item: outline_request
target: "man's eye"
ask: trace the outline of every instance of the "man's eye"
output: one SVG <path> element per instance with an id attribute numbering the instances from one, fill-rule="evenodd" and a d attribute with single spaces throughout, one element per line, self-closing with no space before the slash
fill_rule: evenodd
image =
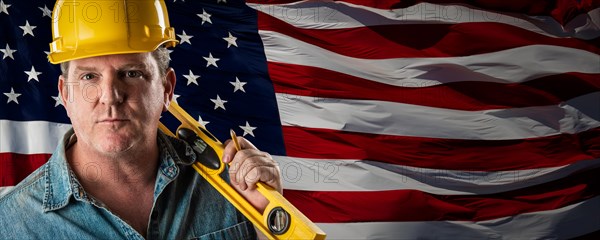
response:
<path id="1" fill-rule="evenodd" d="M 143 76 L 143 74 L 139 71 L 127 71 L 126 73 L 126 77 L 129 78 L 139 78 Z"/>
<path id="2" fill-rule="evenodd" d="M 92 74 L 86 74 L 82 75 L 81 79 L 84 80 L 90 80 L 94 78 L 95 76 Z"/>

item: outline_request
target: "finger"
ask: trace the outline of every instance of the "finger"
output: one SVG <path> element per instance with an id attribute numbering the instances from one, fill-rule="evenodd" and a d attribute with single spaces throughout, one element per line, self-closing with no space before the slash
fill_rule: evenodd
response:
<path id="1" fill-rule="evenodd" d="M 244 181 L 246 188 L 251 190 L 256 188 L 256 184 L 260 179 L 263 173 L 264 172 L 260 171 L 261 167 L 255 167 L 251 169 L 250 169 L 244 177 Z"/>
<path id="2" fill-rule="evenodd" d="M 268 185 L 277 191 L 282 194 L 283 193 L 282 188 L 282 184 L 280 176 L 280 171 L 279 167 L 275 162 L 275 165 L 271 166 L 266 166 L 260 169 L 259 171 L 264 173 L 260 173 L 260 181 Z M 255 187 L 256 184 L 251 185 Z"/>
<path id="3" fill-rule="evenodd" d="M 260 164 L 258 159 L 263 156 L 259 156 L 255 155 L 256 156 L 249 157 L 244 159 L 242 163 L 241 161 L 238 166 L 240 167 L 235 176 L 237 182 L 242 190 L 246 190 L 248 188 L 247 179 L 256 178 L 258 177 L 257 173 L 254 173 L 254 175 L 250 175 L 249 173 Z"/>
<path id="4" fill-rule="evenodd" d="M 260 155 L 256 155 L 250 158 L 246 158 L 244 162 L 240 166 L 240 171 L 237 171 L 236 176 L 238 183 L 241 185 L 242 189 L 251 188 L 249 189 L 254 189 L 258 180 L 266 183 L 277 189 L 279 186 L 276 182 L 276 176 L 279 176 L 278 168 L 273 160 L 267 157 L 269 155 L 264 152 L 260 152 Z"/>
<path id="5" fill-rule="evenodd" d="M 229 140 L 225 141 L 225 146 L 223 152 L 223 159 L 222 159 L 224 163 L 230 163 L 232 160 L 234 155 L 236 154 L 237 150 L 233 141 Z"/>
<path id="6" fill-rule="evenodd" d="M 248 159 L 253 157 L 260 156 L 264 156 L 261 151 L 253 149 L 247 149 L 237 152 L 236 152 L 233 158 L 229 164 L 229 171 L 230 179 L 233 184 L 237 185 L 244 181 L 243 178 L 244 175 L 242 174 L 245 170 L 243 169 L 247 168 L 245 165 Z"/>
<path id="7" fill-rule="evenodd" d="M 236 178 L 237 173 L 239 170 L 239 164 L 235 163 L 230 163 L 228 169 L 230 182 L 234 185 L 238 185 L 237 176 Z"/>
<path id="8" fill-rule="evenodd" d="M 234 142 L 229 139 L 225 142 L 225 147 L 223 153 L 223 162 L 228 163 L 232 161 L 234 156 L 238 150 Z M 242 137 L 237 137 L 237 141 L 240 146 L 240 150 L 243 149 L 253 149 L 257 150 L 257 149 L 251 142 L 246 139 Z"/>
<path id="9" fill-rule="evenodd" d="M 258 150 L 250 141 L 243 137 L 239 137 L 238 135 L 238 142 L 242 150 L 243 149 L 254 149 Z"/>
<path id="10" fill-rule="evenodd" d="M 276 166 L 272 166 L 259 166 L 255 167 L 251 170 L 247 174 L 244 179 L 246 184 L 249 189 L 255 189 L 258 182 L 262 182 L 270 186 L 275 189 L 279 190 L 279 186 L 277 180 L 278 173 L 278 169 Z"/>

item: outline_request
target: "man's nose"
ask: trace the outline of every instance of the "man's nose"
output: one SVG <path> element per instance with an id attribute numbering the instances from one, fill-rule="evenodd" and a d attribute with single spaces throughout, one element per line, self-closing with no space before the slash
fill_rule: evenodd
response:
<path id="1" fill-rule="evenodd" d="M 123 83 L 116 74 L 111 74 L 104 77 L 100 83 L 101 89 L 100 100 L 99 98 L 100 103 L 107 105 L 115 105 L 123 102 L 125 95 L 124 87 L 125 87 Z"/>

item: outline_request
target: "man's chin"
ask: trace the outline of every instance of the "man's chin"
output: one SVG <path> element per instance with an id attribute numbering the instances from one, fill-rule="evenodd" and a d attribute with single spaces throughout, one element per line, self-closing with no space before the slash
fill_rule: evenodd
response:
<path id="1" fill-rule="evenodd" d="M 127 154 L 133 147 L 132 145 L 118 144 L 104 144 L 100 146 L 97 146 L 97 150 L 102 153 L 108 156 L 117 156 Z"/>
<path id="2" fill-rule="evenodd" d="M 100 140 L 96 145 L 96 149 L 101 152 L 110 155 L 118 155 L 129 152 L 134 146 L 133 139 L 131 136 L 122 136 L 114 134 L 111 134 Z"/>

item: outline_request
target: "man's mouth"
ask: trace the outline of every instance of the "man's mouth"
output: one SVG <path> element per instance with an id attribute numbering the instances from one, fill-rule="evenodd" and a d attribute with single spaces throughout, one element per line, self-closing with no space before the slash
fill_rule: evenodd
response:
<path id="1" fill-rule="evenodd" d="M 99 123 L 117 123 L 129 121 L 128 119 L 120 118 L 105 118 L 107 119 L 102 119 L 97 122 Z"/>

